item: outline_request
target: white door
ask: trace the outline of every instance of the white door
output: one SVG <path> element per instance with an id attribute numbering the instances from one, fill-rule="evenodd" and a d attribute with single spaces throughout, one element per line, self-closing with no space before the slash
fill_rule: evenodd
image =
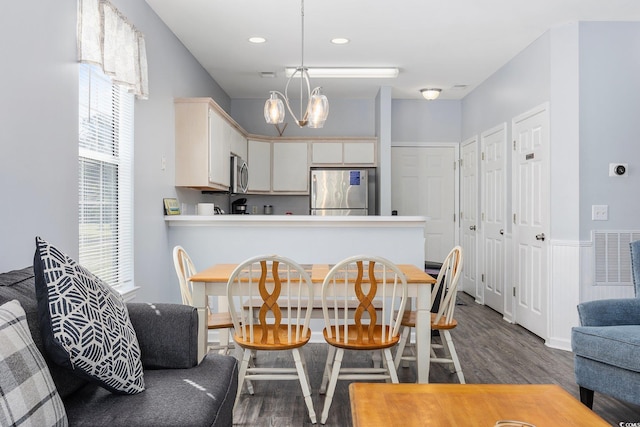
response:
<path id="1" fill-rule="evenodd" d="M 504 234 L 506 218 L 505 204 L 506 188 L 506 123 L 482 133 L 481 138 L 482 153 L 481 155 L 482 197 L 481 217 L 482 221 L 482 242 L 483 264 L 481 275 L 484 299 L 484 304 L 503 314 L 505 294 L 504 274 L 505 244 Z"/>
<path id="2" fill-rule="evenodd" d="M 462 234 L 461 241 L 461 245 L 463 249 L 464 259 L 461 280 L 461 289 L 467 293 L 474 296 L 480 303 L 481 299 L 476 289 L 477 281 L 477 261 L 478 205 L 478 194 L 477 163 L 478 159 L 477 154 L 477 136 L 461 143 L 461 193 L 460 214 Z"/>
<path id="3" fill-rule="evenodd" d="M 441 262 L 455 245 L 456 196 L 455 185 L 455 167 L 456 151 L 454 147 L 392 147 L 391 153 L 392 203 L 392 209 L 397 210 L 399 215 L 416 215 L 428 217 L 425 229 L 425 260 Z"/>
<path id="4" fill-rule="evenodd" d="M 543 338 L 547 339 L 548 309 L 547 297 L 548 293 L 547 242 L 549 235 L 549 126 L 548 106 L 546 104 L 514 119 L 512 124 L 513 134 L 513 199 L 514 277 L 516 290 L 515 318 L 517 323 Z"/>

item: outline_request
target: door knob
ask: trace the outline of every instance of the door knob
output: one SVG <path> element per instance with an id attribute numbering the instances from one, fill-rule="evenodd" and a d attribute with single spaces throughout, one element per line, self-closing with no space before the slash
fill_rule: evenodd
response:
<path id="1" fill-rule="evenodd" d="M 536 239 L 539 240 L 544 241 L 545 239 L 545 234 L 543 233 L 536 235 Z"/>
<path id="2" fill-rule="evenodd" d="M 469 230 L 474 231 L 476 230 L 476 226 L 475 225 L 471 225 L 470 227 L 469 225 Z"/>
<path id="3" fill-rule="evenodd" d="M 504 229 L 500 229 L 499 231 L 500 235 L 504 235 Z"/>

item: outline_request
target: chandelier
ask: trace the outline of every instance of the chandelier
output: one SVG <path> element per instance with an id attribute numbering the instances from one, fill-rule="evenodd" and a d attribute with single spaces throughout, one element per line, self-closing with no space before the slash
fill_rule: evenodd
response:
<path id="1" fill-rule="evenodd" d="M 329 106 L 326 96 L 321 93 L 321 87 L 317 87 L 312 90 L 310 85 L 308 68 L 304 67 L 304 0 L 301 0 L 301 16 L 302 26 L 301 49 L 301 65 L 295 69 L 293 73 L 289 78 L 285 87 L 284 94 L 278 91 L 271 91 L 269 99 L 265 102 L 264 111 L 264 116 L 267 123 L 277 125 L 284 122 L 285 115 L 284 104 L 297 123 L 299 127 L 322 128 L 328 115 Z M 300 81 L 300 115 L 296 116 L 290 105 L 288 93 L 289 85 L 294 77 L 298 77 Z M 305 94 L 305 84 L 306 86 L 306 108 L 303 112 L 303 97 Z"/>

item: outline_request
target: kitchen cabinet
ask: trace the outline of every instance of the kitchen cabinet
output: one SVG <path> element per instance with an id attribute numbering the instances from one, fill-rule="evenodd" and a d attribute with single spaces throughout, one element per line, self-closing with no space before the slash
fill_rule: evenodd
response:
<path id="1" fill-rule="evenodd" d="M 375 150 L 375 144 L 372 142 L 343 142 L 343 159 L 345 165 L 375 165 L 376 161 Z"/>
<path id="2" fill-rule="evenodd" d="M 230 182 L 230 144 L 229 139 L 225 138 L 225 127 L 228 123 L 213 100 L 209 98 L 182 98 L 175 100 L 175 148 L 176 152 L 175 177 L 175 186 L 180 187 L 186 187 L 207 190 L 228 190 Z"/>
<path id="3" fill-rule="evenodd" d="M 271 143 L 267 141 L 249 140 L 247 147 L 248 153 L 247 158 L 249 174 L 248 185 L 248 192 L 271 192 Z"/>
<path id="4" fill-rule="evenodd" d="M 230 152 L 246 160 L 248 155 L 247 148 L 247 139 L 241 131 L 230 123 L 227 123 L 228 127 L 227 129 L 229 133 L 230 148 Z"/>
<path id="5" fill-rule="evenodd" d="M 272 192 L 300 192 L 304 193 L 308 192 L 309 184 L 308 149 L 308 145 L 306 141 L 293 141 L 289 142 L 273 142 L 272 157 Z"/>
<path id="6" fill-rule="evenodd" d="M 248 162 L 249 176 L 248 193 L 291 194 L 307 194 L 309 186 L 308 143 L 304 141 L 289 141 L 257 140 L 249 139 L 248 144 Z"/>
<path id="7" fill-rule="evenodd" d="M 377 161 L 376 154 L 376 139 L 367 139 L 365 140 L 327 141 L 313 141 L 311 144 L 311 166 L 376 166 Z"/>

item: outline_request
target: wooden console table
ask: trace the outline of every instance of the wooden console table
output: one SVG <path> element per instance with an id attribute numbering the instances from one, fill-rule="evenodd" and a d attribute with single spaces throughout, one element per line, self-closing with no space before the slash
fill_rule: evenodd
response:
<path id="1" fill-rule="evenodd" d="M 524 422 L 540 427 L 554 426 L 563 427 L 604 427 L 610 425 L 563 389 L 557 385 L 501 384 L 497 385 L 479 384 L 399 384 L 377 383 L 352 383 L 349 387 L 353 423 L 353 427 L 382 427 L 465 426 L 492 427 L 500 420 L 515 420 Z"/>

